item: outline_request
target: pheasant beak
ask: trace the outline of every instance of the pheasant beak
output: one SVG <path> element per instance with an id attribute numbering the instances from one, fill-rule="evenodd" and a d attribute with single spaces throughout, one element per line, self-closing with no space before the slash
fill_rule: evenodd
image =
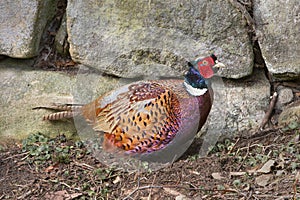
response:
<path id="1" fill-rule="evenodd" d="M 225 68 L 225 65 L 217 60 L 215 62 L 216 64 L 212 67 L 220 69 L 222 68 Z"/>
<path id="2" fill-rule="evenodd" d="M 214 73 L 217 73 L 220 69 L 225 68 L 225 65 L 217 60 L 215 62 L 215 66 L 214 64 L 213 69 Z"/>

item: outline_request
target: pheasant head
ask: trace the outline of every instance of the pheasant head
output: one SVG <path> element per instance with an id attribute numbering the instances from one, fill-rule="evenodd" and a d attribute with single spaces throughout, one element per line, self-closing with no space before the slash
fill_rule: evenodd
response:
<path id="1" fill-rule="evenodd" d="M 184 84 L 186 88 L 186 89 L 191 95 L 196 96 L 200 96 L 206 93 L 208 89 L 209 85 L 209 81 L 208 79 L 212 77 L 218 69 L 224 67 L 224 64 L 218 62 L 216 57 L 213 53 L 210 57 L 208 57 L 201 59 L 196 59 L 196 60 L 192 62 L 188 62 L 189 68 L 188 72 L 185 74 L 184 81 L 185 79 Z"/>

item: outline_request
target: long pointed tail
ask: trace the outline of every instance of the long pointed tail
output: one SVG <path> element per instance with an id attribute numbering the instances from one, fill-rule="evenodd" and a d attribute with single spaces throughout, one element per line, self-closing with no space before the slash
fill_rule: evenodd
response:
<path id="1" fill-rule="evenodd" d="M 55 121 L 56 120 L 73 118 L 75 116 L 79 115 L 81 112 L 81 107 L 84 105 L 72 104 L 63 104 L 61 105 L 57 104 L 58 105 L 54 104 L 55 105 L 47 106 L 43 106 L 32 108 L 35 109 L 45 109 L 59 111 L 54 113 L 48 114 L 43 116 L 43 120 Z"/>
<path id="2" fill-rule="evenodd" d="M 75 116 L 73 112 L 71 111 L 61 111 L 59 112 L 58 112 L 46 115 L 43 116 L 43 120 L 56 121 L 54 120 L 66 119 L 73 118 L 73 116 Z"/>

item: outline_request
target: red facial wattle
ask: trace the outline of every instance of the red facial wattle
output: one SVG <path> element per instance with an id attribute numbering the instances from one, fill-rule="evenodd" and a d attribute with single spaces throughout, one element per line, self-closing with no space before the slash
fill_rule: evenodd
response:
<path id="1" fill-rule="evenodd" d="M 197 63 L 200 74 L 205 78 L 211 78 L 214 74 L 214 72 L 212 68 L 215 64 L 215 62 L 213 58 L 212 57 L 208 57 L 201 60 Z"/>

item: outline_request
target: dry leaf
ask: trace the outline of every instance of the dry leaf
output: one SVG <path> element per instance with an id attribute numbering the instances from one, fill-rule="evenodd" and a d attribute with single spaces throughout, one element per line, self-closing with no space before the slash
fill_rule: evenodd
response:
<path id="1" fill-rule="evenodd" d="M 226 178 L 220 175 L 222 174 L 219 173 L 213 173 L 211 174 L 214 179 L 219 180 Z"/>
<path id="2" fill-rule="evenodd" d="M 264 187 L 264 186 L 268 185 L 269 182 L 272 176 L 271 174 L 263 174 L 255 178 L 255 183 L 260 186 Z"/>
<path id="3" fill-rule="evenodd" d="M 254 167 L 254 168 L 247 170 L 248 175 L 249 174 L 253 174 L 257 172 L 257 167 Z"/>
<path id="4" fill-rule="evenodd" d="M 58 164 L 56 162 L 56 164 L 48 166 L 44 171 L 46 172 L 50 172 L 56 168 L 58 168 Z"/>
<path id="5" fill-rule="evenodd" d="M 285 171 L 283 170 L 277 170 L 276 172 L 276 176 L 280 176 L 284 174 Z"/>
<path id="6" fill-rule="evenodd" d="M 271 159 L 272 160 L 268 160 L 258 171 L 257 169 L 257 172 L 264 173 L 270 173 L 271 172 L 271 168 L 274 167 L 275 163 L 275 161 Z"/>
<path id="7" fill-rule="evenodd" d="M 113 184 L 119 183 L 121 180 L 121 179 L 118 175 L 115 179 L 114 181 L 113 179 Z"/>
<path id="8" fill-rule="evenodd" d="M 69 194 L 69 199 L 74 199 L 78 197 L 82 196 L 82 193 L 72 193 L 74 194 Z"/>
<path id="9" fill-rule="evenodd" d="M 49 166 L 43 171 L 47 172 L 51 172 L 54 168 L 55 167 L 51 165 Z"/>

